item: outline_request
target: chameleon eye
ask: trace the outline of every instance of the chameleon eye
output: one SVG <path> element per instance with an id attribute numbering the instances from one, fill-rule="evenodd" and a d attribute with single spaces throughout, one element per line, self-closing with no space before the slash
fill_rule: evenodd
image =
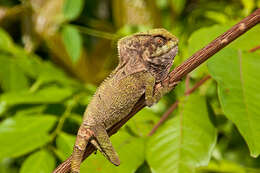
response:
<path id="1" fill-rule="evenodd" d="M 165 39 L 159 36 L 156 36 L 154 39 L 156 44 L 159 46 L 163 46 L 165 42 Z"/>

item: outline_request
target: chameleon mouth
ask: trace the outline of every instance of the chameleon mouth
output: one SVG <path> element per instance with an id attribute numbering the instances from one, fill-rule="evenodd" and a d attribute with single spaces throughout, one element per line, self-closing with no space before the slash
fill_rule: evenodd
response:
<path id="1" fill-rule="evenodd" d="M 160 56 L 163 56 L 165 59 L 166 57 L 173 60 L 176 55 L 177 55 L 178 51 L 178 45 L 176 44 L 172 47 L 166 52 L 162 55 Z"/>

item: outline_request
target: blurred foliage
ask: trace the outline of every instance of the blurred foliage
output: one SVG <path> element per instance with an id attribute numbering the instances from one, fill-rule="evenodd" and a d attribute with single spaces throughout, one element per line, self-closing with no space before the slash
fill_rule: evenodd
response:
<path id="1" fill-rule="evenodd" d="M 82 115 L 97 86 L 111 71 L 118 64 L 116 41 L 126 35 L 156 27 L 164 27 L 177 36 L 180 41 L 178 55 L 175 59 L 174 66 L 178 65 L 199 49 L 247 15 L 260 6 L 260 0 L 109 0 L 0 0 L 0 140 L 0 173 L 39 173 L 50 173 L 54 168 L 71 154 L 77 130 L 82 120 Z M 133 118 L 115 135 L 111 137 L 114 146 L 118 152 L 122 163 L 119 167 L 112 166 L 98 151 L 97 155 L 92 154 L 82 165 L 81 172 L 168 173 L 255 173 L 260 172 L 260 117 L 259 50 L 255 52 L 248 51 L 260 44 L 260 26 L 256 26 L 237 40 L 221 51 L 204 64 L 191 73 L 190 87 L 209 73 L 213 78 L 202 86 L 193 94 L 189 96 L 184 96 L 185 86 L 184 82 L 180 83 L 177 88 L 166 96 L 157 104 L 151 108 L 145 108 Z M 179 106 L 168 121 L 160 127 L 154 135 L 147 137 L 149 132 L 162 115 L 176 99 L 180 100 Z"/>

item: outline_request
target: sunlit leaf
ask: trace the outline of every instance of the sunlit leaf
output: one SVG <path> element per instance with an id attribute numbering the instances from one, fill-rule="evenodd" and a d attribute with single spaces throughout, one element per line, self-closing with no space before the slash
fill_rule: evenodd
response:
<path id="1" fill-rule="evenodd" d="M 6 31 L 1 28 L 0 29 L 0 50 L 11 51 L 13 47 L 13 42 L 11 38 Z"/>
<path id="2" fill-rule="evenodd" d="M 47 87 L 45 88 L 40 90 L 34 93 L 34 92 L 27 91 L 13 92 L 7 92 L 1 95 L 0 98 L 0 103 L 4 103 L 9 106 L 19 104 L 31 104 L 50 103 L 58 103 L 62 101 L 73 94 L 73 90 L 69 88 L 48 87 Z"/>
<path id="3" fill-rule="evenodd" d="M 76 138 L 76 136 L 71 135 L 64 133 L 60 133 L 57 138 L 56 141 L 57 148 L 60 154 L 61 159 L 65 160 L 67 158 L 70 156 L 73 150 L 74 143 Z"/>
<path id="4" fill-rule="evenodd" d="M 10 56 L 6 56 L 0 55 L 0 84 L 1 88 L 5 91 L 15 91 L 24 90 L 28 88 L 29 87 L 29 83 L 28 80 L 23 71 L 17 64 L 17 63 L 14 58 Z"/>
<path id="5" fill-rule="evenodd" d="M 21 168 L 20 173 L 51 173 L 55 167 L 55 159 L 51 153 L 45 150 L 41 150 L 32 154 L 28 157 L 27 158 L 24 162 Z"/>
<path id="6" fill-rule="evenodd" d="M 127 124 L 127 126 L 129 126 L 133 132 L 134 132 L 138 135 L 142 136 L 146 136 L 150 131 L 154 125 L 155 123 L 159 121 L 159 118 L 153 111 L 146 108 L 145 108 L 135 115 Z"/>
<path id="7" fill-rule="evenodd" d="M 82 10 L 84 3 L 84 1 L 82 0 L 65 0 L 63 8 L 63 12 L 66 19 L 69 20 L 73 20 L 77 18 L 80 14 Z"/>
<path id="8" fill-rule="evenodd" d="M 218 83 L 218 92 L 221 105 L 226 116 L 235 123 L 243 137 L 244 137 L 249 147 L 252 156 L 257 157 L 260 152 L 260 112 L 258 108 L 260 107 L 260 81 L 259 83 L 260 75 L 259 71 L 260 63 L 259 54 L 249 53 L 245 53 L 241 51 L 232 49 L 225 49 L 210 60 L 208 64 L 209 70 L 212 76 Z"/>
<path id="9" fill-rule="evenodd" d="M 253 0 L 241 0 L 241 4 L 242 3 L 244 7 L 244 11 L 245 15 L 248 15 L 251 11 L 252 13 L 252 11 L 255 7 L 255 1 Z"/>
<path id="10" fill-rule="evenodd" d="M 66 27 L 65 25 L 62 31 L 63 42 L 64 42 L 67 52 L 70 56 L 73 62 L 77 62 L 79 59 L 81 54 L 82 48 L 82 40 L 81 36 L 79 32 L 75 27 L 67 25 Z"/>
<path id="11" fill-rule="evenodd" d="M 12 158 L 20 156 L 30 152 L 42 146 L 48 142 L 50 138 L 48 135 L 48 132 L 53 126 L 56 121 L 56 119 L 54 116 L 40 115 L 38 116 L 17 116 L 13 118 L 9 118 L 3 121 L 0 125 L 0 160 L 4 158 L 10 157 Z"/>
<path id="12" fill-rule="evenodd" d="M 111 138 L 113 146 L 118 153 L 121 162 L 120 166 L 117 167 L 112 164 L 99 152 L 95 155 L 93 154 L 83 162 L 81 169 L 82 172 L 97 172 L 97 171 L 101 173 L 132 173 L 143 163 L 144 159 L 144 141 L 143 139 L 131 136 L 128 133 L 121 131 L 115 135 Z"/>
<path id="13" fill-rule="evenodd" d="M 0 162 L 0 172 L 3 173 L 17 173 L 18 171 L 18 169 L 12 165 L 13 163 L 13 159 L 5 159 L 1 161 Z"/>
<path id="14" fill-rule="evenodd" d="M 194 94 L 184 98 L 180 103 L 179 108 L 178 114 L 174 118 L 170 120 L 157 131 L 151 138 L 148 143 L 146 154 L 147 154 L 147 161 L 154 173 L 190 173 L 194 172 L 196 167 L 208 164 L 214 146 L 216 142 L 216 130 L 212 124 L 208 114 L 205 98 L 196 94 Z"/>
<path id="15" fill-rule="evenodd" d="M 246 168 L 238 164 L 230 162 L 231 161 L 224 161 L 218 162 L 220 161 L 216 162 L 212 161 L 213 162 L 210 162 L 208 166 L 202 167 L 197 170 L 199 170 L 203 173 L 204 172 L 217 172 L 215 173 L 219 172 L 224 173 L 226 172 L 231 173 L 258 173 L 256 172 L 247 172 Z"/>

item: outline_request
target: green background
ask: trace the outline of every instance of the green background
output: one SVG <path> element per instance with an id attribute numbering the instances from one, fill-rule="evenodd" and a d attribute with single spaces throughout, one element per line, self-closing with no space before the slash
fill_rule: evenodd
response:
<path id="1" fill-rule="evenodd" d="M 117 48 L 117 40 L 129 34 L 154 28 L 164 27 L 179 38 L 179 52 L 174 61 L 174 68 L 198 50 L 256 9 L 260 7 L 260 0 L 95 0 L 0 0 L 0 173 L 51 173 L 57 165 L 66 159 L 71 154 L 77 130 L 82 120 L 83 113 L 98 85 L 116 66 L 118 61 Z M 240 173 L 256 173 L 260 172 L 260 96 L 260 50 L 252 52 L 251 49 L 260 45 L 260 26 L 257 25 L 245 34 L 212 57 L 205 63 L 195 70 L 172 91 L 151 108 L 145 108 L 137 114 L 111 138 L 113 144 L 120 157 L 121 165 L 116 167 L 109 163 L 99 152 L 90 156 L 81 166 L 81 172 L 106 173 Z M 152 136 L 147 135 L 163 114 L 176 100 L 180 100 L 178 107 Z M 184 92 L 208 74 L 212 77 L 192 94 L 185 96 Z"/>

